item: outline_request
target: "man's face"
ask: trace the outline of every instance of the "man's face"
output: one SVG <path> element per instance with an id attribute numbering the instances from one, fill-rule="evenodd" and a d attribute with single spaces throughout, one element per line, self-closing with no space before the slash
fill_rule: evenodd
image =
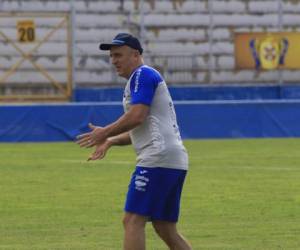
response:
<path id="1" fill-rule="evenodd" d="M 137 51 L 127 46 L 113 46 L 110 51 L 110 55 L 113 66 L 114 65 L 119 76 L 123 77 L 128 79 L 130 76 L 132 72 L 138 65 L 137 66 L 138 58 Z"/>

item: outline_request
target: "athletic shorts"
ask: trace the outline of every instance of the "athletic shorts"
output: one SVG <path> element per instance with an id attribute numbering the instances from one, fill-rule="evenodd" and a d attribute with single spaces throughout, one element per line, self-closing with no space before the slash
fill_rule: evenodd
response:
<path id="1" fill-rule="evenodd" d="M 173 169 L 157 167 L 153 168 L 137 167 L 135 171 L 132 175 L 131 181 L 129 185 L 125 207 L 126 212 L 134 213 L 148 217 L 150 221 L 157 220 L 176 222 L 178 221 L 180 206 L 180 199 L 183 185 L 187 171 L 185 170 Z"/>

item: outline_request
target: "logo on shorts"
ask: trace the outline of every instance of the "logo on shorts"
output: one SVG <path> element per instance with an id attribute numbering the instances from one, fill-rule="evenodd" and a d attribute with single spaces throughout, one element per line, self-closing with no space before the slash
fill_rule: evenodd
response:
<path id="1" fill-rule="evenodd" d="M 135 180 L 135 185 L 138 187 L 142 187 L 148 185 L 146 184 L 148 183 L 137 180 L 136 182 Z"/>
<path id="2" fill-rule="evenodd" d="M 139 191 L 145 192 L 146 191 L 146 187 L 149 181 L 149 178 L 145 177 L 146 176 L 136 175 L 135 178 L 135 189 Z"/>

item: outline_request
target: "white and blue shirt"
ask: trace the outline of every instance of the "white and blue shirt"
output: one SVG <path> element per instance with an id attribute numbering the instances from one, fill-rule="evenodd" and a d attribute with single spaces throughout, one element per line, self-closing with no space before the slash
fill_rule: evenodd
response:
<path id="1" fill-rule="evenodd" d="M 149 66 L 143 65 L 135 70 L 131 75 L 128 81 L 124 91 L 123 103 L 124 111 L 127 112 L 131 105 L 140 104 L 148 105 L 150 108 L 150 112 L 146 119 L 142 124 L 130 131 L 131 140 L 137 155 L 137 166 L 146 167 L 159 167 L 188 170 L 188 158 L 186 150 L 181 139 L 173 103 L 166 84 L 159 72 Z"/>

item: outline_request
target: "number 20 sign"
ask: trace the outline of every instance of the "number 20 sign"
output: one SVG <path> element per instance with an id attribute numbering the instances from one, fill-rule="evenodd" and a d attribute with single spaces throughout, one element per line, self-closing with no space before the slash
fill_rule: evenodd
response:
<path id="1" fill-rule="evenodd" d="M 23 21 L 18 21 L 17 23 L 18 41 L 22 43 L 26 43 L 35 42 L 35 24 L 33 20 L 21 20 Z"/>

